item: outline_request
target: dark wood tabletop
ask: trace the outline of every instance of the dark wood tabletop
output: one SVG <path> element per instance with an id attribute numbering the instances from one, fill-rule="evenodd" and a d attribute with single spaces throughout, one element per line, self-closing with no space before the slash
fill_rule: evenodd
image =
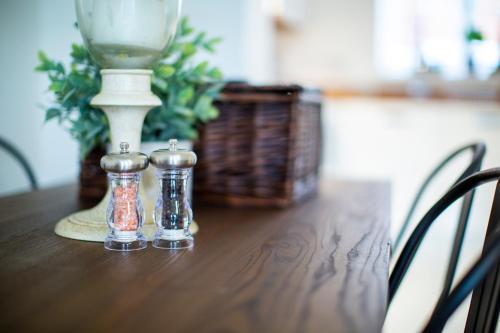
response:
<path id="1" fill-rule="evenodd" d="M 193 250 L 176 251 L 160 250 L 149 246 L 146 250 L 126 253 L 105 251 L 102 244 L 70 240 L 56 236 L 52 230 L 59 219 L 81 208 L 75 186 L 67 186 L 0 199 L 0 332 L 275 332 L 380 332 L 385 315 L 388 277 L 390 194 L 388 184 L 371 182 L 325 181 L 318 196 L 298 206 L 287 209 L 238 209 L 198 206 L 193 210 L 200 228 Z"/>

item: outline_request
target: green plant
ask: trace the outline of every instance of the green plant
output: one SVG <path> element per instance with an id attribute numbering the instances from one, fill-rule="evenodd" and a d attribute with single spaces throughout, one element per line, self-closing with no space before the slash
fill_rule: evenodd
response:
<path id="1" fill-rule="evenodd" d="M 166 140 L 171 138 L 186 139 L 197 139 L 197 125 L 216 118 L 219 111 L 212 105 L 222 86 L 222 74 L 218 68 L 210 65 L 207 61 L 198 62 L 193 58 L 198 52 L 214 53 L 220 38 L 208 38 L 204 32 L 196 32 L 189 23 L 188 18 L 184 17 L 180 22 L 176 35 L 172 44 L 166 51 L 161 60 L 153 69 L 152 91 L 162 100 L 162 105 L 150 111 L 146 117 L 143 127 L 142 141 Z M 84 46 L 73 43 L 71 53 L 72 60 L 68 69 L 61 62 L 49 59 L 43 51 L 38 52 L 39 63 L 36 70 L 47 74 L 50 82 L 49 89 L 54 95 L 54 103 L 45 110 L 45 121 L 56 120 L 80 143 L 80 155 L 82 159 L 95 147 L 109 142 L 109 129 L 106 116 L 102 111 L 89 105 L 91 100 L 100 90 L 101 82 L 99 72 L 100 68 L 95 64 Z"/>
<path id="2" fill-rule="evenodd" d="M 474 41 L 483 41 L 484 39 L 482 32 L 477 29 L 473 27 L 471 27 L 466 31 L 465 38 L 468 43 L 470 43 Z"/>

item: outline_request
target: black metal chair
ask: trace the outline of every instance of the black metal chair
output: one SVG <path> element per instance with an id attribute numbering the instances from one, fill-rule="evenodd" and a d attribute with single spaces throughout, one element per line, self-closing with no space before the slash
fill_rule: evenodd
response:
<path id="1" fill-rule="evenodd" d="M 423 331 L 425 333 L 441 332 L 448 320 L 469 294 L 474 290 L 479 287 L 481 283 L 485 281 L 487 277 L 493 270 L 497 269 L 500 258 L 500 232 L 497 231 L 489 242 L 485 246 L 481 257 L 474 263 L 472 267 L 454 288 L 450 294 L 441 303 L 437 305 L 430 319 L 427 323 Z M 473 328 L 472 332 L 494 332 L 496 327 L 496 322 L 498 318 L 498 305 L 496 311 L 496 315 L 490 323 L 490 325 L 487 329 L 475 330 Z M 466 325 L 466 332 L 468 330 Z"/>
<path id="2" fill-rule="evenodd" d="M 430 174 L 426 179 L 418 191 L 400 230 L 392 246 L 392 253 L 396 252 L 411 222 L 417 207 L 423 195 L 428 187 L 434 179 L 449 163 L 468 151 L 472 152 L 472 157 L 466 168 L 453 185 L 481 169 L 486 150 L 485 144 L 481 142 L 477 142 L 462 147 L 453 152 L 440 163 Z M 452 249 L 444 283 L 442 297 L 448 294 L 453 282 L 455 275 L 466 229 L 474 195 L 474 190 L 471 190 L 463 199 L 457 225 Z"/>
<path id="3" fill-rule="evenodd" d="M 442 212 L 457 200 L 466 195 L 482 184 L 500 179 L 500 167 L 477 172 L 457 183 L 433 205 L 420 221 L 410 236 L 402 251 L 390 276 L 389 283 L 389 303 L 391 302 L 413 260 L 422 241 L 433 222 Z M 475 323 L 470 324 L 468 319 L 468 327 L 472 327 L 469 332 L 482 332 L 484 327 L 489 327 L 495 329 L 499 309 L 500 279 L 500 272 L 497 265 L 494 271 L 490 272 L 493 276 L 486 286 L 481 286 L 481 290 L 474 294 L 469 313 L 470 321 Z M 480 261 L 472 268 L 479 271 L 470 272 L 470 277 L 457 286 L 452 294 L 448 293 L 450 289 L 445 285 L 430 323 L 432 329 L 444 324 L 451 313 L 458 305 L 464 292 L 472 289 L 482 281 L 478 278 L 488 273 L 491 264 L 484 263 Z M 491 215 L 485 240 L 486 247 L 482 255 L 488 263 L 495 254 L 489 254 L 491 244 L 495 242 L 493 239 L 500 228 L 500 182 L 498 182 Z M 475 281 L 474 286 L 470 285 L 471 281 Z"/>
<path id="4" fill-rule="evenodd" d="M 0 137 L 0 147 L 6 151 L 20 164 L 24 171 L 28 179 L 30 184 L 31 190 L 38 190 L 38 183 L 36 179 L 35 175 L 30 165 L 27 160 L 19 150 L 10 143 L 4 139 Z"/>

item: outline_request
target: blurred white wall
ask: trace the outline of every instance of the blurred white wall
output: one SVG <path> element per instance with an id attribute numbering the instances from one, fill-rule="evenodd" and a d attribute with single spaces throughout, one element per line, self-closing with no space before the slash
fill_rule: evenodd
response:
<path id="1" fill-rule="evenodd" d="M 0 5 L 0 43 L 3 47 L 0 57 L 3 72 L 0 78 L 0 135 L 13 143 L 25 154 L 35 170 L 36 175 L 42 187 L 76 181 L 78 170 L 78 150 L 77 143 L 55 123 L 43 124 L 44 114 L 41 105 L 50 105 L 50 95 L 47 91 L 48 81 L 44 75 L 35 72 L 34 68 L 37 64 L 37 52 L 42 49 L 52 58 L 69 63 L 70 43 L 81 42 L 80 34 L 72 25 L 76 21 L 73 0 L 1 0 Z M 248 79 L 252 81 L 268 81 L 274 79 L 274 35 L 270 18 L 262 14 L 261 1 L 253 0 L 184 0 L 183 14 L 188 15 L 196 28 L 207 31 L 211 36 L 220 36 L 225 40 L 218 47 L 217 53 L 212 59 L 214 63 L 220 66 L 227 79 Z M 16 192 L 28 189 L 28 182 L 18 165 L 0 149 L 0 195 Z"/>
<path id="2" fill-rule="evenodd" d="M 275 30 L 271 17 L 265 15 L 262 4 L 269 0 L 184 0 L 183 7 L 183 12 L 188 15 L 196 28 L 207 31 L 213 36 L 221 37 L 223 41 L 217 48 L 217 53 L 214 59 L 214 63 L 221 67 L 227 80 L 248 80 L 253 82 L 274 81 L 276 76 L 275 61 Z"/>
<path id="3" fill-rule="evenodd" d="M 333 87 L 337 84 L 343 87 L 364 88 L 371 85 L 376 78 L 376 73 L 374 63 L 374 33 L 375 0 L 307 0 L 307 6 L 303 6 L 303 13 L 300 22 L 280 30 L 277 39 L 279 64 L 278 65 L 278 76 L 281 81 L 294 82 Z"/>
<path id="4" fill-rule="evenodd" d="M 15 144 L 27 157 L 34 168 L 39 181 L 43 185 L 55 184 L 75 180 L 77 165 L 77 146 L 68 135 L 55 124 L 43 125 L 44 114 L 40 106 L 48 103 L 46 92 L 47 80 L 43 76 L 34 72 L 34 68 L 37 64 L 37 51 L 42 48 L 52 57 L 68 61 L 69 42 L 79 40 L 78 32 L 73 28 L 74 15 L 71 1 L 59 0 L 46 1 L 38 0 L 3 0 L 0 4 L 0 43 L 5 47 L 0 54 L 0 61 L 3 73 L 0 79 L 0 135 Z M 27 189 L 27 180 L 12 159 L 2 152 L 0 156 L 0 194 Z"/>

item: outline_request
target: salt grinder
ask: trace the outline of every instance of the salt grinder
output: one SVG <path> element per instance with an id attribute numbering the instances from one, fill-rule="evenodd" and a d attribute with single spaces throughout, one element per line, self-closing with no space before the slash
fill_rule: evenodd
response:
<path id="1" fill-rule="evenodd" d="M 190 177 L 191 171 L 197 160 L 196 154 L 192 151 L 177 149 L 177 140 L 173 139 L 169 141 L 169 148 L 154 151 L 150 156 L 150 163 L 157 168 L 156 174 L 160 183 L 160 193 L 156 205 L 153 217 L 157 227 L 157 231 L 154 237 L 153 246 L 157 248 L 170 249 L 178 249 L 189 248 L 193 246 L 193 238 L 189 230 L 189 226 L 192 221 L 192 211 L 188 197 L 188 178 Z"/>
<path id="2" fill-rule="evenodd" d="M 105 240 L 104 247 L 109 250 L 126 251 L 138 250 L 146 248 L 147 242 L 141 230 L 144 222 L 144 211 L 139 194 L 139 184 L 142 171 L 148 167 L 149 161 L 147 155 L 137 152 L 129 152 L 129 143 L 123 142 L 120 145 L 120 152 L 115 152 L 105 155 L 100 162 L 101 166 L 108 174 L 109 185 L 111 189 L 111 196 L 107 211 L 107 222 L 110 232 Z"/>

